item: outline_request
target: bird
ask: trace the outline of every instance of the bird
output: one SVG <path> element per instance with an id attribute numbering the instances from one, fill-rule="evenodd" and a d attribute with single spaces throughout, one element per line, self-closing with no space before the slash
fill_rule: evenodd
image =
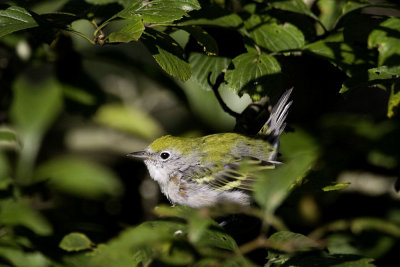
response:
<path id="1" fill-rule="evenodd" d="M 225 204 L 232 204 L 242 206 L 249 206 L 252 202 L 251 193 L 255 179 L 251 170 L 256 169 L 272 169 L 281 164 L 277 159 L 279 147 L 279 138 L 286 125 L 285 121 L 292 101 L 289 101 L 293 88 L 284 92 L 272 109 L 269 117 L 258 133 L 254 137 L 232 132 L 224 133 L 218 133 L 200 137 L 181 137 L 166 135 L 155 140 L 144 150 L 130 153 L 126 156 L 137 159 L 143 160 L 152 179 L 158 183 L 162 192 L 173 205 L 181 205 L 195 208 L 208 207 Z"/>

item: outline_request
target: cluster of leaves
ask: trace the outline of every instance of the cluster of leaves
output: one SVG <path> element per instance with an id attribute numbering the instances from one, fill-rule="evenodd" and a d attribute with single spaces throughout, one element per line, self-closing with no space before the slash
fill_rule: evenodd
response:
<path id="1" fill-rule="evenodd" d="M 31 69 L 21 70 L 0 62 L 2 86 L 12 88 L 0 103 L 7 116 L 2 119 L 12 127 L 1 128 L 0 133 L 0 260 L 15 266 L 53 266 L 129 266 L 158 264 L 186 266 L 254 266 L 251 252 L 262 248 L 263 262 L 270 266 L 310 266 L 310 261 L 316 266 L 374 266 L 367 251 L 352 245 L 352 241 L 328 233 L 341 232 L 363 233 L 370 230 L 382 233 L 377 240 L 385 244 L 379 247 L 381 255 L 388 251 L 400 235 L 400 226 L 394 222 L 373 218 L 360 218 L 335 221 L 312 231 L 308 236 L 291 232 L 276 212 L 289 197 L 290 190 L 296 191 L 305 182 L 325 191 L 341 189 L 347 185 L 327 179 L 312 183 L 325 172 L 318 171 L 318 159 L 327 157 L 321 147 L 323 143 L 300 131 L 283 137 L 282 144 L 285 165 L 267 173 L 260 173 L 255 187 L 254 198 L 259 207 L 240 211 L 262 222 L 260 233 L 251 241 L 242 244 L 211 219 L 231 213 L 230 207 L 198 210 L 182 207 L 159 206 L 154 212 L 162 219 L 143 223 L 136 227 L 128 227 L 105 243 L 94 242 L 84 233 L 73 232 L 63 237 L 39 210 L 43 203 L 35 201 L 36 195 L 31 193 L 33 187 L 42 184 L 53 191 L 86 199 L 116 198 L 123 194 L 121 182 L 111 170 L 84 157 L 51 155 L 37 163 L 46 135 L 59 116 L 65 114 L 69 100 L 81 106 L 90 107 L 88 112 L 97 123 L 147 139 L 160 135 L 162 130 L 144 114 L 121 105 L 104 103 L 101 94 L 91 92 L 84 87 L 94 84 L 78 69 L 69 73 L 77 76 L 66 78 L 61 64 L 75 59 L 65 55 L 65 36 L 76 34 L 94 45 L 101 45 L 105 48 L 116 44 L 142 42 L 161 69 L 182 82 L 194 80 L 202 89 L 218 91 L 213 85 L 222 74 L 225 85 L 240 95 L 247 94 L 255 101 L 301 82 L 292 78 L 298 70 L 291 69 L 292 59 L 306 56 L 331 63 L 345 77 L 337 89 L 341 93 L 350 93 L 356 89 L 374 86 L 389 92 L 386 117 L 394 117 L 400 104 L 400 18 L 377 14 L 377 7 L 385 14 L 391 9 L 398 10 L 399 6 L 388 4 L 374 4 L 359 0 L 317 0 L 310 7 L 300 0 L 242 1 L 152 0 L 100 0 L 72 1 L 63 0 L 52 4 L 42 1 L 37 5 L 22 1 L 11 2 L 0 9 L 0 38 L 3 51 L 11 51 L 16 46 L 21 61 L 30 60 Z M 400 131 L 392 123 L 372 127 L 366 120 L 358 124 L 351 119 L 338 121 L 331 117 L 334 122 L 376 145 L 376 150 L 369 158 L 371 162 L 395 171 L 399 164 L 396 159 L 390 167 L 385 153 L 398 153 L 380 146 L 387 135 Z M 40 247 L 40 238 L 58 236 L 60 251 L 46 253 L 45 247 Z M 88 32 L 76 27 L 76 23 L 85 23 L 93 27 Z M 135 121 L 139 121 L 146 125 L 137 129 Z"/>

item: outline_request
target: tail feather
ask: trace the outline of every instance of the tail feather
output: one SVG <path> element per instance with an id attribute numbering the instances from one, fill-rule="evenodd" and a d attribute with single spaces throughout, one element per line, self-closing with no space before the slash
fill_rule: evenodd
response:
<path id="1" fill-rule="evenodd" d="M 266 129 L 262 133 L 268 136 L 268 140 L 277 151 L 279 147 L 279 137 L 285 128 L 286 124 L 285 120 L 288 114 L 289 109 L 292 104 L 292 101 L 288 101 L 293 90 L 293 87 L 284 93 L 272 109 L 270 116 L 262 129 Z"/>

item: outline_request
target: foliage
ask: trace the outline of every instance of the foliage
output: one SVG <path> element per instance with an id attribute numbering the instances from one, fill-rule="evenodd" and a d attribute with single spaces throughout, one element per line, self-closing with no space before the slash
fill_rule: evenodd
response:
<path id="1" fill-rule="evenodd" d="M 400 103 L 400 7 L 388 1 L 340 0 L 199 1 L 195 0 L 104 0 L 20 1 L 14 0 L 0 6 L 0 266 L 130 266 L 365 266 L 388 265 L 400 246 L 400 214 L 398 199 L 400 165 L 398 112 Z M 292 132 L 284 133 L 281 141 L 282 165 L 276 169 L 257 173 L 254 188 L 254 206 L 244 209 L 229 206 L 198 209 L 162 204 L 154 208 L 158 200 L 158 190 L 145 175 L 144 165 L 128 161 L 120 156 L 144 147 L 147 143 L 165 132 L 182 135 L 197 135 L 220 130 L 233 130 L 232 117 L 237 120 L 236 128 L 248 134 L 265 120 L 257 106 L 274 102 L 284 89 L 294 87 L 293 103 L 288 120 Z"/>

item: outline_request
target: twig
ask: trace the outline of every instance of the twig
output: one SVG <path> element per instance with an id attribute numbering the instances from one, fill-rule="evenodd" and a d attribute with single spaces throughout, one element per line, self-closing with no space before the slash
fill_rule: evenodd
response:
<path id="1" fill-rule="evenodd" d="M 224 81 L 224 72 L 221 72 L 218 76 L 215 83 L 213 85 L 210 79 L 212 73 L 210 72 L 208 75 L 207 79 L 208 83 L 211 87 L 217 99 L 223 110 L 233 117 L 237 118 L 241 115 L 240 114 L 235 112 L 228 107 L 223 100 L 219 92 L 219 88 L 220 86 Z"/>

